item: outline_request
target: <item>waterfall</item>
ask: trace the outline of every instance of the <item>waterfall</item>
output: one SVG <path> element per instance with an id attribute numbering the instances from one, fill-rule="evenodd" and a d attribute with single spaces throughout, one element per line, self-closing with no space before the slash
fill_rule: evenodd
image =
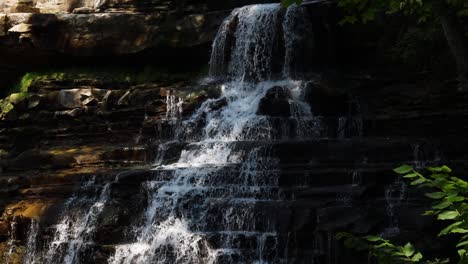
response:
<path id="1" fill-rule="evenodd" d="M 23 262 L 25 264 L 35 264 L 37 260 L 35 257 L 37 252 L 37 241 L 39 229 L 39 223 L 36 219 L 32 218 L 31 221 L 28 232 L 27 237 L 26 251 L 25 256 Z"/>
<path id="2" fill-rule="evenodd" d="M 15 220 L 10 223 L 9 238 L 7 244 L 8 250 L 5 255 L 5 263 L 8 264 L 9 264 L 12 256 L 16 248 L 16 244 L 17 226 L 17 222 Z"/>
<path id="3" fill-rule="evenodd" d="M 188 143 L 181 153 L 178 161 L 172 164 L 158 166 L 153 170 L 158 174 L 164 174 L 170 181 L 150 180 L 141 184 L 147 195 L 147 209 L 133 227 L 134 242 L 117 246 L 115 253 L 108 259 L 111 264 L 150 263 L 271 263 L 284 263 L 286 259 L 281 250 L 281 239 L 277 234 L 272 210 L 261 210 L 284 198 L 278 187 L 279 170 L 274 148 L 266 142 L 273 140 L 314 137 L 319 134 L 320 122 L 312 114 L 308 105 L 302 101 L 304 83 L 286 78 L 297 69 L 295 56 L 300 34 L 293 31 L 301 21 L 306 21 L 305 14 L 296 6 L 285 11 L 277 4 L 267 4 L 242 7 L 234 10 L 221 26 L 213 44 L 210 67 L 210 76 L 224 81 L 221 87 L 222 98 L 206 100 L 191 117 L 177 124 L 175 140 Z M 272 116 L 267 113 L 260 114 L 261 104 L 268 104 L 268 99 L 281 100 L 288 106 L 280 116 Z M 173 117 L 177 110 L 170 107 L 176 105 L 176 97 L 167 96 L 168 117 Z M 162 164 L 164 154 L 173 142 L 159 147 L 158 164 Z M 285 56 L 277 56 L 277 51 Z"/>
<path id="4" fill-rule="evenodd" d="M 47 249 L 44 256 L 44 263 L 60 263 L 71 264 L 80 263 L 80 255 L 84 252 L 87 247 L 92 246 L 93 242 L 93 236 L 97 223 L 98 217 L 103 210 L 106 203 L 109 198 L 110 192 L 110 187 L 111 183 L 107 183 L 98 193 L 98 195 L 90 197 L 82 196 L 83 193 L 95 188 L 95 184 L 94 179 L 85 183 L 76 194 L 65 203 L 65 209 L 61 218 L 60 222 L 56 225 L 54 234 L 51 242 L 47 245 Z"/>
<path id="5" fill-rule="evenodd" d="M 285 11 L 277 4 L 265 4 L 248 6 L 234 10 L 228 18 L 223 22 L 213 43 L 210 65 L 210 76 L 215 77 L 230 78 L 242 81 L 258 81 L 293 77 L 301 71 L 300 62 L 301 52 L 305 49 L 303 44 L 313 37 L 310 23 L 306 14 L 301 7 L 292 6 Z"/>
<path id="6" fill-rule="evenodd" d="M 399 222 L 399 210 L 401 205 L 407 194 L 407 186 L 405 182 L 404 183 L 399 177 L 395 182 L 389 185 L 385 189 L 385 196 L 387 204 L 386 208 L 386 212 L 388 217 L 388 223 L 381 236 L 388 237 L 392 237 L 397 235 L 400 233 Z"/>
<path id="7" fill-rule="evenodd" d="M 284 10 L 277 4 L 243 6 L 234 10 L 221 26 L 213 44 L 210 67 L 210 79 L 215 78 L 222 81 L 220 98 L 206 100 L 190 117 L 184 118 L 181 114 L 182 100 L 168 93 L 166 99 L 167 111 L 163 122 L 169 122 L 175 134 L 170 142 L 161 143 L 158 148 L 157 159 L 150 178 L 141 184 L 140 191 L 146 199 L 141 214 L 135 215 L 125 241 L 115 245 L 107 260 L 109 264 L 162 263 L 195 264 L 218 263 L 287 263 L 287 246 L 290 238 L 282 236 L 277 230 L 278 206 L 283 206 L 287 195 L 278 187 L 280 172 L 278 154 L 271 141 L 308 139 L 320 136 L 322 132 L 321 120 L 313 115 L 308 104 L 303 101 L 305 82 L 293 79 L 301 75 L 301 45 L 309 28 L 307 15 L 299 6 Z M 79 263 L 84 255 L 93 253 L 95 229 L 109 199 L 112 182 L 96 189 L 95 179 L 82 186 L 80 192 L 85 193 L 95 189 L 94 195 L 75 195 L 67 201 L 54 233 L 44 252 L 35 254 L 45 263 Z M 167 162 L 166 156 L 176 144 L 183 146 L 177 161 Z"/>
<path id="8" fill-rule="evenodd" d="M 173 120 L 175 120 L 181 116 L 182 114 L 183 108 L 182 110 L 183 99 L 170 94 L 172 93 L 168 92 L 167 91 L 166 100 L 166 119 Z"/>

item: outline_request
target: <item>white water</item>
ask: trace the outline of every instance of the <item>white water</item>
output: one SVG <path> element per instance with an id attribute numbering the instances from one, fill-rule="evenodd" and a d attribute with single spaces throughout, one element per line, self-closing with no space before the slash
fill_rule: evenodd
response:
<path id="1" fill-rule="evenodd" d="M 399 177 L 395 182 L 387 186 L 385 190 L 385 196 L 387 204 L 386 209 L 387 214 L 388 218 L 388 223 L 381 236 L 388 237 L 392 237 L 397 235 L 400 233 L 399 220 L 399 209 L 407 194 L 407 187 L 406 183 L 402 181 Z"/>
<path id="2" fill-rule="evenodd" d="M 210 79 L 223 80 L 221 98 L 205 101 L 190 118 L 182 119 L 182 100 L 171 94 L 167 94 L 166 101 L 167 109 L 165 118 L 173 127 L 175 134 L 173 141 L 160 145 L 154 170 L 155 179 L 141 183 L 141 193 L 148 199 L 141 215 L 136 215 L 129 236 L 134 239 L 127 244 L 115 245 L 115 252 L 107 259 L 110 264 L 170 263 L 191 264 L 222 263 L 286 263 L 286 249 L 276 231 L 275 212 L 272 207 L 280 205 L 285 196 L 278 188 L 279 169 L 274 147 L 268 142 L 282 140 L 312 138 L 320 134 L 321 121 L 314 117 L 308 104 L 303 101 L 305 83 L 291 78 L 299 75 L 298 54 L 302 40 L 300 31 L 308 28 L 306 15 L 299 7 L 293 7 L 285 11 L 277 4 L 247 6 L 237 9 L 224 21 L 213 44 L 210 68 Z M 40 262 L 46 263 L 81 263 L 82 255 L 92 251 L 93 241 L 100 215 L 110 199 L 111 182 L 100 189 L 99 193 L 89 197 L 86 193 L 96 188 L 94 179 L 82 186 L 81 195 L 76 195 L 67 201 L 60 220 Z M 277 116 L 258 114 L 261 103 L 273 87 L 279 88 L 285 95 L 275 94 L 275 100 L 283 100 L 289 108 L 289 115 Z M 186 143 L 177 162 L 165 166 L 165 157 L 177 143 Z M 31 255 L 37 255 L 31 243 Z"/>
<path id="3" fill-rule="evenodd" d="M 319 123 L 313 116 L 308 105 L 302 101 L 303 93 L 303 82 L 283 78 L 295 69 L 290 67 L 293 61 L 295 46 L 299 41 L 295 33 L 291 32 L 304 17 L 299 8 L 289 9 L 285 14 L 278 4 L 248 6 L 237 9 L 224 21 L 213 44 L 210 68 L 210 76 L 226 80 L 222 86 L 222 98 L 205 101 L 192 117 L 182 122 L 177 128 L 176 140 L 190 142 L 182 151 L 177 163 L 155 168 L 158 173 L 167 173 L 172 177 L 169 181 L 146 181 L 142 186 L 148 196 L 148 207 L 133 229 L 135 242 L 117 246 L 115 254 L 107 262 L 115 264 L 152 263 L 206 263 L 225 262 L 269 263 L 273 259 L 279 263 L 284 262 L 280 255 L 277 235 L 275 231 L 275 224 L 266 212 L 258 211 L 258 206 L 283 199 L 278 187 L 278 171 L 273 149 L 264 143 L 259 146 L 251 145 L 256 142 L 316 136 Z M 281 119 L 257 114 L 260 103 L 270 88 L 277 86 L 283 87 L 290 94 L 289 103 L 291 115 Z M 282 80 L 274 80 L 275 72 L 274 52 L 279 40 L 284 37 L 289 38 L 283 45 L 285 52 L 278 73 Z M 255 245 L 245 248 L 238 241 L 253 239 Z M 175 98 L 168 97 L 168 105 L 175 105 Z M 162 163 L 164 153 L 160 153 L 158 164 Z M 162 145 L 159 150 L 165 152 L 169 147 Z M 171 109 L 168 116 L 177 111 Z"/>
<path id="4" fill-rule="evenodd" d="M 168 92 L 166 96 L 166 119 L 170 119 L 175 120 L 173 119 L 178 119 L 182 114 L 183 108 L 182 110 L 183 99 L 170 94 L 170 92 Z"/>
<path id="5" fill-rule="evenodd" d="M 39 223 L 36 219 L 32 218 L 31 221 L 27 236 L 26 252 L 25 255 L 23 262 L 25 264 L 36 264 L 37 258 L 36 260 L 37 246 L 37 241 L 39 229 Z"/>
<path id="6" fill-rule="evenodd" d="M 8 250 L 5 255 L 5 260 L 6 264 L 9 264 L 11 259 L 11 257 L 14 252 L 16 248 L 16 244 L 15 246 L 16 240 L 17 227 L 17 223 L 16 221 L 12 221 L 10 225 L 9 235 L 9 239 L 7 243 L 8 249 Z"/>
<path id="7" fill-rule="evenodd" d="M 48 244 L 48 248 L 44 257 L 44 263 L 56 263 L 73 264 L 80 263 L 80 259 L 79 254 L 89 245 L 93 245 L 93 235 L 96 227 L 98 216 L 103 210 L 109 198 L 111 183 L 107 183 L 96 197 L 89 198 L 87 197 L 79 197 L 80 192 L 68 200 L 65 206 L 66 208 L 59 223 L 55 227 L 55 232 L 52 241 Z M 80 190 L 84 192 L 90 188 L 94 188 L 94 179 L 89 182 L 84 184 Z"/>

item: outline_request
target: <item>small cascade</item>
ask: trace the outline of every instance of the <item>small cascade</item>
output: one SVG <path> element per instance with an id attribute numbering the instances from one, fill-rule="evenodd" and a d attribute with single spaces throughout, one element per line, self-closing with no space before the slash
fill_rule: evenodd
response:
<path id="1" fill-rule="evenodd" d="M 338 118 L 337 134 L 337 138 L 340 139 L 344 139 L 346 138 L 347 126 L 347 118 L 343 116 Z"/>
<path id="2" fill-rule="evenodd" d="M 17 223 L 14 218 L 13 220 L 10 224 L 9 237 L 7 244 L 8 250 L 5 255 L 4 259 L 6 264 L 9 264 L 11 260 L 11 258 L 16 249 L 16 244 L 17 236 L 16 238 L 17 232 Z"/>
<path id="3" fill-rule="evenodd" d="M 421 149 L 421 145 L 418 143 L 412 145 L 413 153 L 413 157 L 414 161 L 413 162 L 416 170 L 417 169 L 424 169 L 426 166 L 427 165 L 425 161 L 422 160 L 422 156 L 423 154 Z"/>
<path id="4" fill-rule="evenodd" d="M 146 200 L 140 214 L 134 216 L 125 242 L 113 246 L 115 250 L 107 259 L 108 264 L 162 263 L 195 264 L 224 263 L 287 263 L 287 238 L 278 231 L 278 206 L 284 206 L 289 194 L 279 188 L 280 167 L 278 153 L 271 141 L 315 139 L 323 134 L 321 120 L 313 115 L 309 106 L 304 100 L 305 82 L 294 79 L 301 75 L 302 63 L 301 49 L 310 28 L 306 14 L 299 6 L 284 10 L 278 4 L 244 6 L 234 10 L 221 26 L 213 44 L 210 67 L 210 77 L 222 80 L 220 99 L 207 99 L 191 117 L 182 118 L 182 100 L 169 92 L 166 97 L 167 109 L 164 124 L 170 123 L 174 135 L 169 142 L 161 142 L 156 153 L 157 160 L 150 177 L 141 183 L 140 194 Z M 68 200 L 60 220 L 41 260 L 45 263 L 79 263 L 85 259 L 92 259 L 94 233 L 99 217 L 109 199 L 112 182 L 96 189 L 94 180 L 82 187 L 81 193 L 90 192 L 94 195 L 76 195 Z"/>
<path id="5" fill-rule="evenodd" d="M 355 137 L 362 138 L 364 135 L 364 117 L 363 113 L 364 111 L 359 99 L 353 96 L 350 96 L 349 104 L 348 109 L 348 115 L 346 116 L 339 117 L 337 121 L 337 130 L 336 132 L 337 138 L 341 139 Z"/>
<path id="6" fill-rule="evenodd" d="M 93 236 L 99 216 L 107 202 L 110 194 L 110 187 L 111 183 L 108 183 L 100 189 L 95 196 L 89 197 L 81 195 L 93 189 L 97 190 L 94 179 L 86 183 L 81 187 L 79 192 L 68 200 L 65 205 L 65 209 L 60 221 L 56 226 L 56 229 L 51 242 L 48 245 L 43 260 L 44 263 L 66 263 L 64 264 L 80 263 L 80 260 L 88 247 L 93 245 Z"/>
<path id="7" fill-rule="evenodd" d="M 221 26 L 213 44 L 210 67 L 210 77 L 223 80 L 221 98 L 206 100 L 190 118 L 177 122 L 175 140 L 159 146 L 154 174 L 159 176 L 142 184 L 141 189 L 147 198 L 147 207 L 132 228 L 133 242 L 116 246 L 116 251 L 107 262 L 112 264 L 159 263 L 286 263 L 283 247 L 287 240 L 277 235 L 274 212 L 270 206 L 286 198 L 278 186 L 279 172 L 275 149 L 267 142 L 276 140 L 313 138 L 320 135 L 320 120 L 313 116 L 309 107 L 303 100 L 303 82 L 290 79 L 291 73 L 296 71 L 298 62 L 295 58 L 300 35 L 293 32 L 306 18 L 300 8 L 294 7 L 285 11 L 277 3 L 242 7 L 234 10 Z M 186 143 L 177 161 L 171 164 L 165 164 L 166 153 L 177 141 Z M 167 118 L 179 118 L 181 101 L 168 94 L 167 99 Z M 272 102 L 283 107 L 280 111 L 271 107 Z M 285 56 L 272 56 L 278 52 Z"/>
<path id="8" fill-rule="evenodd" d="M 23 262 L 25 264 L 36 264 L 37 262 L 36 256 L 38 248 L 37 242 L 39 230 L 39 221 L 33 218 L 32 217 L 31 221 L 27 235 L 26 251 L 25 256 Z"/>
<path id="9" fill-rule="evenodd" d="M 351 182 L 352 186 L 358 186 L 362 185 L 363 182 L 362 171 L 357 168 L 351 171 Z M 357 167 L 366 166 L 368 162 L 368 158 L 366 156 L 362 161 L 357 164 L 359 166 Z"/>
<path id="10" fill-rule="evenodd" d="M 171 120 L 176 120 L 180 117 L 181 117 L 183 109 L 182 108 L 183 103 L 183 99 L 175 96 L 176 95 L 171 95 L 171 91 L 168 91 L 166 97 L 166 119 Z"/>
<path id="11" fill-rule="evenodd" d="M 231 78 L 241 81 L 263 81 L 278 78 L 293 78 L 303 70 L 301 66 L 302 52 L 307 41 L 313 36 L 309 20 L 303 9 L 293 5 L 285 11 L 277 4 L 266 4 L 264 5 L 254 5 L 236 9 L 231 14 L 222 24 L 213 43 L 210 65 L 210 76 L 220 78 Z"/>
<path id="12" fill-rule="evenodd" d="M 387 227 L 383 230 L 382 236 L 387 237 L 392 237 L 397 235 L 400 233 L 399 224 L 399 209 L 402 203 L 407 195 L 407 187 L 406 183 L 399 178 L 395 182 L 386 187 L 385 192 L 385 198 L 387 203 L 386 210 L 388 221 Z"/>

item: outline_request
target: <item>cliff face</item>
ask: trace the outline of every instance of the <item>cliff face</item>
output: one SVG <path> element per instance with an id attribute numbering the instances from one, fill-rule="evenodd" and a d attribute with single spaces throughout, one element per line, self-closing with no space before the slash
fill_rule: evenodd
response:
<path id="1" fill-rule="evenodd" d="M 193 142 L 189 140 L 173 142 L 181 121 L 191 115 L 205 102 L 211 102 L 205 116 L 226 106 L 226 99 L 216 100 L 225 88 L 216 81 L 203 81 L 213 39 L 221 23 L 234 7 L 266 1 L 145 1 L 123 0 L 93 1 L 10 1 L 1 3 L 5 13 L 0 16 L 0 88 L 5 89 L 27 72 L 33 72 L 23 78 L 22 84 L 1 102 L 0 141 L 0 262 L 21 263 L 40 251 L 73 249 L 73 244 L 64 244 L 67 249 L 50 247 L 67 212 L 98 212 L 93 224 L 93 233 L 86 233 L 87 227 L 76 231 L 74 223 L 65 221 L 71 233 L 81 231 L 91 242 L 77 257 L 84 263 L 106 263 L 120 246 L 131 242 L 132 225 L 148 204 L 151 194 L 142 186 L 151 179 L 169 183 L 174 176 L 174 167 L 161 172 L 154 170 L 153 163 L 171 164 L 178 160 Z M 282 194 L 282 200 L 263 199 L 251 208 L 235 208 L 228 212 L 235 219 L 237 211 L 255 209 L 254 223 L 237 222 L 229 226 L 246 225 L 254 230 L 232 236 L 232 245 L 262 259 L 274 261 L 286 259 L 293 263 L 362 263 L 361 256 L 351 255 L 333 237 L 335 232 L 344 230 L 359 233 L 385 232 L 405 240 L 417 239 L 419 246 L 436 251 L 444 248 L 440 243 L 427 244 L 425 238 L 436 232 L 430 219 L 419 217 L 426 204 L 419 191 L 412 189 L 393 175 L 391 169 L 404 163 L 420 166 L 438 163 L 453 165 L 457 172 L 464 171 L 467 154 L 466 148 L 466 96 L 452 92 L 450 83 L 432 83 L 418 77 L 404 79 L 380 68 L 379 75 L 362 74 L 355 71 L 339 74 L 329 69 L 334 66 L 332 47 L 336 47 L 330 27 L 335 22 L 328 6 L 308 6 L 314 30 L 315 43 L 305 48 L 316 51 L 312 55 L 317 72 L 305 76 L 305 100 L 322 123 L 318 138 L 305 141 L 235 141 L 233 149 L 245 156 L 249 149 L 265 145 L 275 154 L 275 167 L 262 168 L 260 162 L 252 170 L 272 173 L 263 175 L 252 199 L 270 195 L 264 189 L 276 175 L 275 189 Z M 218 210 L 207 212 L 205 239 L 211 248 L 222 249 L 224 216 L 223 207 L 231 202 L 214 187 L 212 192 L 180 205 L 182 211 L 208 201 L 213 203 L 221 201 Z M 261 100 L 257 114 L 274 118 L 277 126 L 294 114 L 289 107 L 289 94 L 281 87 L 271 87 Z M 217 187 L 236 186 L 245 168 L 236 164 L 223 168 Z M 273 225 L 276 238 L 269 233 L 259 238 L 248 234 L 261 233 Z M 250 161 L 264 161 L 264 152 L 244 158 Z M 234 252 L 230 258 L 220 259 L 218 263 L 237 263 Z M 192 133 L 202 129 L 205 123 L 191 126 Z M 107 199 L 104 207 L 98 207 L 101 197 Z M 32 252 L 30 242 L 36 246 Z"/>

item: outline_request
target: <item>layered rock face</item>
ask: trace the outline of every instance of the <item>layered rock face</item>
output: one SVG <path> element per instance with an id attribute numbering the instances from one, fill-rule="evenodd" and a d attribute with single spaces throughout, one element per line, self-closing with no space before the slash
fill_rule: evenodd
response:
<path id="1" fill-rule="evenodd" d="M 379 234 L 416 243 L 421 249 L 444 250 L 441 242 L 427 242 L 437 232 L 431 219 L 419 216 L 428 204 L 420 193 L 390 171 L 404 162 L 419 167 L 443 163 L 463 172 L 467 154 L 464 136 L 468 129 L 457 125 L 466 118 L 466 97 L 447 92 L 446 88 L 388 78 L 373 78 L 352 73 L 340 76 L 310 71 L 321 66 L 314 60 L 321 51 L 312 52 L 326 26 L 315 22 L 322 19 L 314 10 L 281 9 L 275 5 L 245 7 L 232 12 L 222 10 L 245 3 L 186 1 L 186 5 L 168 1 L 110 1 L 97 8 L 91 3 L 77 1 L 72 9 L 69 2 L 39 2 L 28 4 L 35 14 L 8 13 L 5 17 L 6 35 L 0 39 L 3 62 L 11 66 L 1 68 L 6 72 L 18 72 L 28 55 L 51 60 L 30 63 L 47 70 L 49 61 L 65 67 L 78 61 L 81 68 L 92 68 L 100 59 L 114 57 L 117 64 L 147 56 L 155 64 L 186 66 L 197 73 L 208 58 L 210 45 L 214 41 L 209 74 L 142 79 L 125 76 L 108 79 L 99 74 L 75 75 L 48 74 L 32 80 L 27 92 L 8 96 L 0 124 L 0 183 L 0 263 L 26 263 L 38 260 L 47 263 L 284 263 L 362 263 L 368 259 L 347 250 L 333 236 L 339 231 Z M 293 33 L 310 32 L 315 41 Z M 5 2 L 10 9 L 19 3 Z M 150 70 L 147 75 L 161 74 Z M 188 61 L 203 56 L 198 62 Z M 166 55 L 170 60 L 158 60 Z"/>

